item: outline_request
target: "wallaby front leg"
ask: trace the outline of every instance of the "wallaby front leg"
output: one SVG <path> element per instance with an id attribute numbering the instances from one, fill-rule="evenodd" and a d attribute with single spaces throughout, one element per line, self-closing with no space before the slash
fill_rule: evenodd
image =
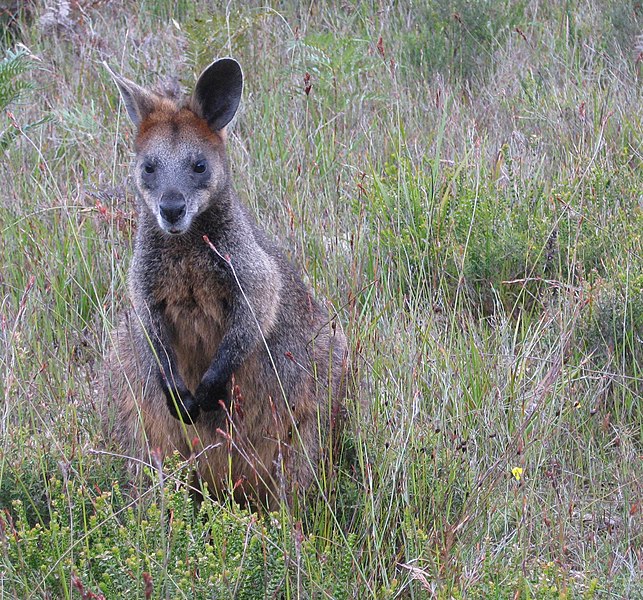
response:
<path id="1" fill-rule="evenodd" d="M 230 300 L 231 304 L 227 330 L 211 363 L 195 392 L 195 398 L 202 409 L 208 411 L 221 408 L 221 402 L 229 406 L 229 382 L 232 375 L 256 348 L 263 336 L 267 336 L 274 324 L 280 299 L 281 278 L 273 260 L 258 246 L 253 246 L 249 256 L 239 251 L 232 260 L 220 253 L 206 236 L 204 239 L 219 259 L 226 262 L 230 286 L 232 292 Z"/>
<path id="2" fill-rule="evenodd" d="M 221 401 L 227 407 L 229 403 L 229 382 L 233 373 L 237 370 L 259 342 L 260 336 L 255 320 L 245 298 L 239 296 L 235 299 L 230 320 L 230 326 L 223 338 L 212 362 L 203 377 L 195 393 L 196 401 L 203 410 L 208 411 L 222 408 Z"/>
<path id="3" fill-rule="evenodd" d="M 168 409 L 173 417 L 186 423 L 195 422 L 198 418 L 200 411 L 199 405 L 185 384 L 178 371 L 176 359 L 164 327 L 160 311 L 155 310 L 149 314 L 148 328 L 149 338 L 158 366 L 158 372 L 161 388 L 165 396 Z"/>

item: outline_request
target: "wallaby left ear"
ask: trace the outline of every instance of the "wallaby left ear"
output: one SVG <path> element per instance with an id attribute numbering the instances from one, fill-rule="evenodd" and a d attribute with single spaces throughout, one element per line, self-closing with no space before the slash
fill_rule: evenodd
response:
<path id="1" fill-rule="evenodd" d="M 243 77 L 240 65 L 235 59 L 225 58 L 214 62 L 205 69 L 198 79 L 192 98 L 192 106 L 196 113 L 206 120 L 211 129 L 215 131 L 221 130 L 231 121 L 237 110 L 240 101 L 243 85 Z"/>
<path id="2" fill-rule="evenodd" d="M 119 89 L 123 101 L 132 122 L 138 128 L 141 123 L 155 108 L 158 104 L 158 97 L 154 94 L 131 81 L 114 73 L 107 63 L 103 62 L 104 66 L 109 73 Z"/>

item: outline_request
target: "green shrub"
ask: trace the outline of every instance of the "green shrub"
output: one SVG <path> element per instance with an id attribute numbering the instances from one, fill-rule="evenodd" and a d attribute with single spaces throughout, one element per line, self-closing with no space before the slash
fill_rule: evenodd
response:
<path id="1" fill-rule="evenodd" d="M 18 124 L 13 117 L 7 110 L 10 105 L 23 99 L 27 92 L 33 90 L 33 85 L 22 76 L 32 67 L 28 53 L 22 50 L 18 51 L 7 50 L 0 64 L 0 110 L 3 114 L 4 129 L 0 131 L 0 151 L 5 150 L 21 132 L 25 132 L 45 122 L 45 118 L 29 124 Z"/>
<path id="2" fill-rule="evenodd" d="M 197 503 L 186 482 L 190 473 L 189 466 L 175 457 L 164 465 L 164 483 L 162 489 L 153 485 L 136 500 L 131 500 L 115 479 L 109 491 L 89 487 L 71 464 L 63 478 L 53 473 L 47 475 L 47 502 L 33 507 L 28 494 L 12 501 L 10 509 L 0 514 L 0 569 L 5 573 L 14 597 L 66 597 L 70 588 L 108 598 L 163 598 L 168 597 L 245 599 L 295 597 L 306 589 L 312 596 L 323 591 L 335 598 L 351 598 L 356 575 L 354 569 L 357 537 L 351 534 L 343 544 L 302 531 L 301 523 L 293 525 L 287 513 L 256 514 L 232 504 L 221 504 L 208 499 Z M 148 472 L 149 479 L 159 481 L 160 473 Z M 46 509 L 34 518 L 34 508 Z"/>
<path id="3" fill-rule="evenodd" d="M 443 168 L 435 175 L 429 163 L 423 171 L 413 168 L 407 158 L 394 156 L 382 174 L 372 173 L 372 193 L 365 204 L 372 224 L 371 235 L 376 239 L 383 259 L 380 266 L 406 295 L 433 299 L 438 292 L 448 303 L 464 302 L 464 306 L 482 316 L 495 313 L 499 305 L 509 314 L 539 314 L 565 297 L 591 296 L 592 310 L 586 311 L 586 342 L 590 351 L 603 353 L 608 348 L 617 355 L 625 348 L 627 356 L 641 360 L 641 290 L 639 274 L 643 268 L 639 247 L 642 216 L 637 206 L 633 188 L 612 185 L 617 173 L 594 172 L 582 187 L 561 182 L 549 194 L 536 185 L 519 190 L 519 199 L 514 189 L 499 187 L 492 172 L 486 172 L 476 186 L 462 169 Z M 618 256 L 619 249 L 627 251 L 624 257 Z"/>

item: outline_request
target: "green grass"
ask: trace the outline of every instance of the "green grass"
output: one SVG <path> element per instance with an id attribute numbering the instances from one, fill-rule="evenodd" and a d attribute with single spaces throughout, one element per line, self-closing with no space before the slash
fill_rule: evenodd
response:
<path id="1" fill-rule="evenodd" d="M 39 7 L 4 44 L 3 57 L 21 53 L 19 69 L 2 72 L 0 131 L 9 131 L 0 168 L 0 399 L 0 595 L 9 598 L 225 598 L 642 598 L 643 352 L 642 68 L 636 39 L 643 31 L 641 4 L 624 0 L 604 6 L 578 0 L 449 2 L 433 0 L 418 8 L 399 3 L 274 3 L 273 7 L 165 1 L 72 6 L 69 18 L 43 24 Z M 335 466 L 320 473 L 321 490 L 304 509 L 264 515 L 245 512 L 231 503 L 194 503 L 186 491 L 190 465 L 177 459 L 148 467 L 145 479 L 131 482 L 121 459 L 101 435 L 95 379 L 120 309 L 128 305 L 125 282 L 135 219 L 129 172 L 132 132 L 101 60 L 145 85 L 176 73 L 188 90 L 203 66 L 224 54 L 236 57 L 244 68 L 246 84 L 242 105 L 228 144 L 237 192 L 301 267 L 316 293 L 337 307 L 353 351 L 357 384 Z"/>

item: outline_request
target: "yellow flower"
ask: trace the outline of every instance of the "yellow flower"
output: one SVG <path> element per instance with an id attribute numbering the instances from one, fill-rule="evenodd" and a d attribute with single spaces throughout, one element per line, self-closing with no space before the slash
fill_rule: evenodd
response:
<path id="1" fill-rule="evenodd" d="M 513 467 L 511 473 L 512 471 L 512 474 L 516 480 L 516 481 L 520 481 L 523 473 L 523 468 L 519 467 Z"/>

